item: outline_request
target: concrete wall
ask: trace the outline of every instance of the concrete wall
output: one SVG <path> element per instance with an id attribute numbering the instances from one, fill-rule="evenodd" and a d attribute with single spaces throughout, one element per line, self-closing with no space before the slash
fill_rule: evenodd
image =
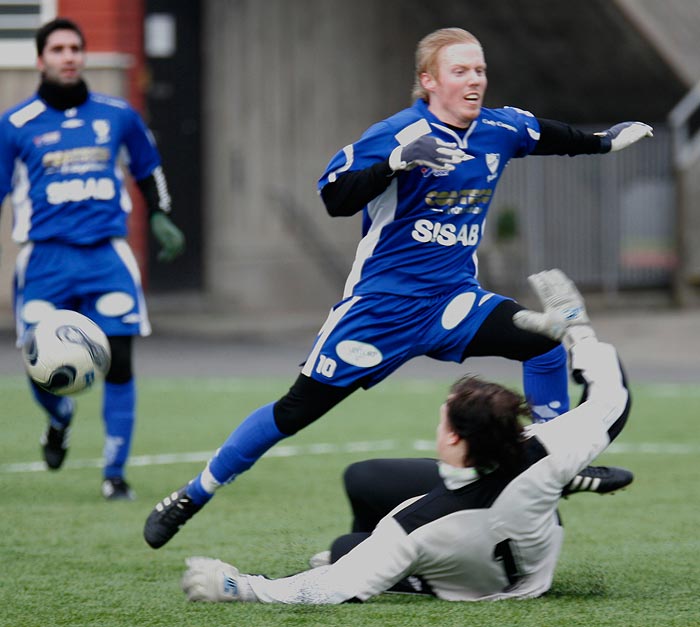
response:
<path id="1" fill-rule="evenodd" d="M 359 218 L 333 219 L 327 216 L 314 186 L 334 152 L 356 139 L 372 123 L 410 103 L 413 48 L 417 35 L 392 28 L 391 3 L 358 0 L 352 3 L 321 0 L 272 0 L 262 3 L 251 0 L 211 0 L 205 4 L 204 31 L 207 35 L 204 54 L 205 90 L 205 204 L 207 208 L 206 240 L 206 290 L 218 299 L 232 303 L 240 310 L 265 313 L 326 309 L 339 299 L 360 233 Z"/>
<path id="2" fill-rule="evenodd" d="M 700 48 L 697 43 L 698 33 L 700 29 L 700 3 L 695 0 L 633 0 L 615 0 L 615 4 L 620 8 L 629 20 L 631 26 L 638 30 L 665 60 L 676 74 L 682 78 L 688 88 L 700 80 Z"/>
<path id="3" fill-rule="evenodd" d="M 674 294 L 677 304 L 683 306 L 700 306 L 700 161 L 696 161 L 677 173 L 678 196 L 679 202 L 677 217 L 679 264 L 675 279 Z"/>

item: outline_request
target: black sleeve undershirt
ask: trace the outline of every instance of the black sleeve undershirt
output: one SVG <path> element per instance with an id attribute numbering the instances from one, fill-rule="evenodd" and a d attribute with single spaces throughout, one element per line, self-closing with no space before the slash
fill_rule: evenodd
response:
<path id="1" fill-rule="evenodd" d="M 387 159 L 361 171 L 351 171 L 340 174 L 334 182 L 326 184 L 321 191 L 321 196 L 328 214 L 334 217 L 351 216 L 359 212 L 371 201 L 387 189 L 394 175 Z M 562 122 L 538 118 L 540 129 L 540 138 L 531 155 L 565 155 L 574 156 L 582 154 L 599 154 L 606 151 L 600 137 L 592 133 L 582 131 Z"/>
<path id="2" fill-rule="evenodd" d="M 158 211 L 162 211 L 160 205 L 160 197 L 158 191 L 157 184 L 154 175 L 150 174 L 149 176 L 136 182 L 142 194 L 149 213 L 149 217 Z"/>
<path id="3" fill-rule="evenodd" d="M 345 216 L 352 216 L 361 210 L 372 200 L 385 191 L 391 182 L 394 174 L 390 167 L 388 160 L 376 163 L 364 170 L 348 172 L 339 175 L 335 182 L 326 184 L 321 191 L 321 196 L 329 215 L 334 217 Z"/>
<path id="4" fill-rule="evenodd" d="M 537 118 L 540 128 L 540 138 L 531 155 L 563 155 L 574 156 L 584 154 L 600 154 L 607 151 L 601 141 L 601 137 L 589 132 L 582 131 L 564 123 L 552 120 Z"/>

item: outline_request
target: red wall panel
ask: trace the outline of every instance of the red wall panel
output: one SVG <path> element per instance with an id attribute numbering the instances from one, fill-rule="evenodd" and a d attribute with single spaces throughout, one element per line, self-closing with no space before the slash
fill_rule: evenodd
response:
<path id="1" fill-rule="evenodd" d="M 137 109 L 143 114 L 145 102 L 144 92 L 146 79 L 145 59 L 143 44 L 144 0 L 79 0 L 58 0 L 57 7 L 58 15 L 74 20 L 82 29 L 86 38 L 88 51 L 127 54 L 133 59 L 127 71 L 127 93 L 122 95 Z M 145 206 L 135 185 L 130 185 L 130 193 L 134 203 L 134 210 L 130 220 L 130 233 L 129 240 L 141 268 L 144 282 L 147 282 L 147 261 L 148 231 Z"/>

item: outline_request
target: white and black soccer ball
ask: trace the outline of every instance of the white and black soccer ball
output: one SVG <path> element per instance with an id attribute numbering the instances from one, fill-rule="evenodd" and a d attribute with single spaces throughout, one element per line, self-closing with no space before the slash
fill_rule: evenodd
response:
<path id="1" fill-rule="evenodd" d="M 26 334 L 22 350 L 25 368 L 31 379 L 42 388 L 52 393 L 60 395 L 70 395 L 89 389 L 95 382 L 103 379 L 110 367 L 111 357 L 109 342 L 103 331 L 89 318 L 75 311 L 62 309 L 49 312 L 33 327 Z"/>

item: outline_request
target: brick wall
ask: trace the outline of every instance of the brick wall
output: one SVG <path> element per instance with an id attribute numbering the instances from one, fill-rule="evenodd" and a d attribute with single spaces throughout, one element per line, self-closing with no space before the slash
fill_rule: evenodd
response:
<path id="1" fill-rule="evenodd" d="M 73 0 L 57 0 L 57 15 L 77 21 L 84 33 L 87 41 L 87 49 L 89 53 L 112 53 L 129 55 L 132 61 L 127 69 L 126 94 L 112 94 L 126 98 L 142 115 L 145 107 L 146 70 L 143 44 L 144 0 Z M 148 232 L 145 207 L 138 189 L 130 182 L 130 193 L 135 208 L 130 220 L 130 233 L 129 240 L 140 266 L 144 282 L 147 282 L 147 258 Z"/>

